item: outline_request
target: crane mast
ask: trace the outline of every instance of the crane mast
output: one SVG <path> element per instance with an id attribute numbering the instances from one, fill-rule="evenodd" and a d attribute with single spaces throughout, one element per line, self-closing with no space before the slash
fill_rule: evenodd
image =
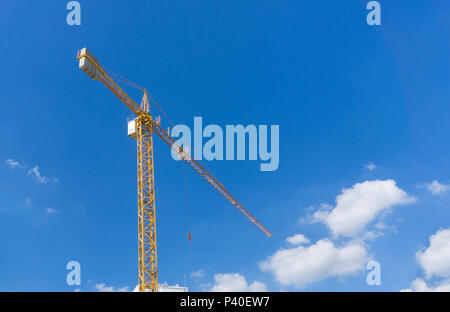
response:
<path id="1" fill-rule="evenodd" d="M 154 168 L 153 159 L 153 145 L 152 128 L 146 124 L 141 116 L 135 119 L 136 126 L 137 138 L 137 150 L 138 204 L 138 238 L 139 260 L 139 291 L 143 292 L 148 289 L 154 292 L 158 291 L 157 258 L 156 221 L 155 210 Z M 146 92 L 144 94 L 141 107 L 145 112 L 149 113 L 149 102 Z"/>
<path id="2" fill-rule="evenodd" d="M 191 156 L 188 151 L 184 150 L 158 123 L 153 120 L 150 114 L 150 102 L 148 98 L 147 91 L 142 89 L 144 93 L 140 106 L 135 103 L 105 71 L 97 60 L 87 48 L 83 48 L 77 55 L 79 66 L 88 76 L 103 83 L 137 116 L 134 120 L 137 144 L 137 170 L 138 202 L 138 233 L 139 267 L 139 291 L 158 291 L 157 247 L 156 230 L 154 166 L 153 159 L 153 131 L 165 142 L 186 162 L 250 221 L 268 237 L 273 236 L 261 223 L 234 198 L 216 178 L 195 160 Z"/>

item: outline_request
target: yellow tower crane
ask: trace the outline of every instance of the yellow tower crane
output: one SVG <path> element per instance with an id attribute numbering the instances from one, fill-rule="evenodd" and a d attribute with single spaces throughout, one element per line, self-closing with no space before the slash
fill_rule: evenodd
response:
<path id="1" fill-rule="evenodd" d="M 139 291 L 158 291 L 157 247 L 156 230 L 153 153 L 153 140 L 152 136 L 154 132 L 165 142 L 186 162 L 260 230 L 269 237 L 273 235 L 234 198 L 214 176 L 191 157 L 189 151 L 183 149 L 170 135 L 169 130 L 167 132 L 161 127 L 159 118 L 155 121 L 150 114 L 150 103 L 146 90 L 140 88 L 144 93 L 141 104 L 139 107 L 106 72 L 99 62 L 87 48 L 83 48 L 77 55 L 80 69 L 93 79 L 103 82 L 120 100 L 127 105 L 136 116 L 131 125 L 137 141 L 137 150 L 138 222 L 139 270 Z"/>

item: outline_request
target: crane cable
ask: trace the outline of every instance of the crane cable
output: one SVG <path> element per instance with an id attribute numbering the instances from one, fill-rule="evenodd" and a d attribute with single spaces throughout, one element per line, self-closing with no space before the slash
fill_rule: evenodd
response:
<path id="1" fill-rule="evenodd" d="M 146 93 L 150 99 L 156 106 L 159 110 L 164 116 L 173 127 L 174 125 L 174 124 L 164 111 L 147 91 L 147 90 L 121 76 L 120 75 L 113 72 L 110 70 L 106 69 L 104 70 L 116 77 L 114 78 L 118 80 L 118 81 Z"/>
<path id="2" fill-rule="evenodd" d="M 184 199 L 186 218 L 186 227 L 188 239 L 189 262 L 190 276 L 192 276 L 193 270 L 193 266 L 192 247 L 191 242 L 192 236 L 191 238 L 190 223 L 190 215 L 189 204 L 188 191 L 187 180 L 185 170 L 185 166 L 180 166 L 182 167 L 183 183 L 184 195 Z"/>
<path id="3" fill-rule="evenodd" d="M 142 91 L 145 92 L 146 90 L 138 85 L 115 73 L 110 70 L 103 68 L 105 71 L 112 75 L 116 76 L 116 78 L 115 78 L 123 83 L 128 85 L 134 88 Z"/>

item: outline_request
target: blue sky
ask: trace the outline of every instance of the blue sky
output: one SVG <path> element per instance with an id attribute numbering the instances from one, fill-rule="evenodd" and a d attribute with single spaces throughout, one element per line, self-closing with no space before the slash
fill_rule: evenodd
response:
<path id="1" fill-rule="evenodd" d="M 148 89 L 174 122 L 192 125 L 194 116 L 202 116 L 204 124 L 276 124 L 280 126 L 280 167 L 274 172 L 260 172 L 260 161 L 212 161 L 207 164 L 236 198 L 274 233 L 270 240 L 258 231 L 189 167 L 173 160 L 168 147 L 155 135 L 155 166 L 159 276 L 161 282 L 184 284 L 184 275 L 191 290 L 220 289 L 226 283 L 240 282 L 243 290 L 256 289 L 300 291 L 396 291 L 410 287 L 417 278 L 433 288 L 450 278 L 450 268 L 437 268 L 427 262 L 434 251 L 442 258 L 447 254 L 433 245 L 450 226 L 449 99 L 449 5 L 447 1 L 381 1 L 382 25 L 367 26 L 367 1 L 228 1 L 224 3 L 209 1 L 164 2 L 160 1 L 81 1 L 81 26 L 66 25 L 66 1 L 2 1 L 0 13 L 1 57 L 3 61 L 0 84 L 0 291 L 73 291 L 76 287 L 66 285 L 66 263 L 75 259 L 81 263 L 83 291 L 94 291 L 106 286 L 132 289 L 137 283 L 136 143 L 126 135 L 126 119 L 131 113 L 104 85 L 93 81 L 77 68 L 76 51 L 87 45 L 103 66 Z M 331 263 L 321 267 L 305 281 L 306 272 L 294 269 L 286 280 L 275 263 L 278 250 L 292 252 L 291 263 L 308 268 L 302 257 L 323 243 L 337 253 L 352 245 L 360 248 L 352 269 L 330 256 Z M 346 236 L 328 218 L 312 221 L 317 210 L 329 215 L 349 208 L 336 197 L 358 189 L 358 185 L 368 186 L 361 209 L 375 208 L 376 213 L 358 234 Z M 372 258 L 380 263 L 382 286 L 367 286 L 365 263 Z M 296 234 L 303 234 L 310 242 L 295 246 L 285 240 Z M 379 229 L 377 238 L 365 239 L 363 234 Z M 192 250 L 187 247 L 187 228 L 192 232 Z M 130 94 L 138 102 L 142 94 L 130 89 Z M 273 264 L 263 271 L 263 262 Z M 376 164 L 371 170 L 364 166 L 370 163 Z"/>

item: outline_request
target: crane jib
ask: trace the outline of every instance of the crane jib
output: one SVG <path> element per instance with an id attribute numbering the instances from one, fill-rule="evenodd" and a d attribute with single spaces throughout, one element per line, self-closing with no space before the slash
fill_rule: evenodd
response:
<path id="1" fill-rule="evenodd" d="M 151 115 L 136 104 L 120 86 L 116 84 L 114 80 L 110 77 L 100 65 L 97 59 L 85 48 L 77 53 L 77 58 L 80 62 L 79 67 L 94 80 L 98 80 L 102 82 L 133 111 L 136 115 L 141 117 L 147 127 L 155 132 L 172 148 L 177 152 L 182 151 L 182 149 L 168 133 L 161 128 L 158 124 L 153 121 Z M 184 156 L 181 158 L 184 160 L 195 170 L 211 185 L 261 231 L 270 238 L 272 235 L 266 228 L 229 193 L 221 183 L 217 180 L 196 161 L 191 157 L 187 151 L 183 151 Z"/>
<path id="2" fill-rule="evenodd" d="M 269 237 L 273 236 L 260 222 L 255 219 L 251 213 L 244 208 L 223 186 L 220 182 L 213 178 L 199 163 L 194 160 L 190 156 L 183 159 L 206 180 L 211 185 L 220 193 L 234 206 L 250 221 L 260 230 Z M 177 151 L 176 148 L 179 146 L 168 133 L 163 130 L 160 126 L 151 120 L 150 121 L 149 127 L 152 127 L 155 131 L 166 143 Z"/>

